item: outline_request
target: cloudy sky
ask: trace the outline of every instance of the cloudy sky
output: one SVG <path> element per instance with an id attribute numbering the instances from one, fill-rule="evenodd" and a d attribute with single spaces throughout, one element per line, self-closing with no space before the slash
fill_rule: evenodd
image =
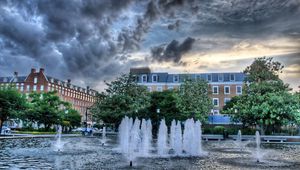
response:
<path id="1" fill-rule="evenodd" d="M 130 67 L 149 66 L 155 71 L 165 71 L 175 73 L 186 72 L 190 73 L 201 72 L 240 72 L 256 58 L 264 56 L 273 57 L 285 65 L 284 72 L 280 75 L 282 79 L 296 89 L 300 82 L 300 0 L 294 0 L 72 0 L 6 0 L 0 0 L 0 76 L 11 75 L 15 70 L 26 76 L 32 67 L 44 67 L 47 74 L 64 80 L 71 78 L 75 84 L 83 86 L 89 85 L 96 89 L 100 90 L 104 89 L 103 80 L 110 81 L 121 73 L 127 73 Z"/>

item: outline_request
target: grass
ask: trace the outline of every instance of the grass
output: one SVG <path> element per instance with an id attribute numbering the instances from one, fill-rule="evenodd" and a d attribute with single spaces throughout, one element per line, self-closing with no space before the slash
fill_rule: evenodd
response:
<path id="1" fill-rule="evenodd" d="M 56 134 L 56 132 L 46 132 L 32 131 L 16 131 L 13 133 L 18 134 L 24 134 L 39 135 L 43 135 Z"/>

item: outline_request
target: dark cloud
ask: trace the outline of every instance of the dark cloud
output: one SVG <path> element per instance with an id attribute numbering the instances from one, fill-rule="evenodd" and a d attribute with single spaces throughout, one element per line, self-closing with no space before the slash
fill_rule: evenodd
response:
<path id="1" fill-rule="evenodd" d="M 190 49 L 191 51 L 192 46 L 195 41 L 195 39 L 189 37 L 185 39 L 181 44 L 176 40 L 171 41 L 169 44 L 165 45 L 158 46 L 151 49 L 151 52 L 153 60 L 160 61 L 160 62 L 163 61 L 179 63 L 183 55 L 189 51 Z"/>
<path id="2" fill-rule="evenodd" d="M 296 0 L 270 0 L 266 1 L 236 0 L 221 1 L 217 0 L 206 1 L 186 0 L 150 0 L 146 1 L 134 0 L 43 0 L 39 1 L 33 0 L 24 1 L 12 0 L 2 0 L 0 4 L 0 66 L 7 71 L 12 71 L 7 65 L 14 69 L 18 66 L 20 71 L 28 70 L 32 66 L 36 67 L 40 66 L 45 67 L 49 74 L 66 78 L 71 78 L 93 84 L 104 79 L 109 79 L 121 72 L 128 71 L 131 66 L 150 63 L 154 60 L 158 61 L 171 62 L 176 65 L 189 66 L 180 59 L 195 45 L 200 52 L 209 52 L 215 49 L 230 48 L 229 46 L 243 39 L 261 39 L 271 35 L 287 37 L 300 44 L 299 39 L 300 22 L 299 18 L 300 10 L 300 2 Z M 151 48 L 152 59 L 144 61 L 131 58 L 131 53 Z M 195 38 L 187 38 L 181 43 L 176 40 L 191 36 Z M 163 45 L 162 42 L 171 42 Z M 145 41 L 151 42 L 146 45 Z"/>

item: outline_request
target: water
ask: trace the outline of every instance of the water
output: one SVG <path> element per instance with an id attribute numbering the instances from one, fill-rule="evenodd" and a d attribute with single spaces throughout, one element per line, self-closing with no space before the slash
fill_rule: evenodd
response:
<path id="1" fill-rule="evenodd" d="M 56 136 L 57 140 L 54 147 L 55 147 L 55 150 L 60 151 L 63 149 L 63 144 L 61 140 L 62 128 L 62 126 L 60 125 L 58 125 L 58 128 Z"/>
<path id="2" fill-rule="evenodd" d="M 214 150 L 217 148 L 235 148 L 235 144 L 230 140 L 219 142 L 213 141 L 203 142 L 203 150 L 209 152 L 209 156 L 195 157 L 174 157 L 162 158 L 154 156 L 143 157 L 137 158 L 134 162 L 133 167 L 129 167 L 129 163 L 126 157 L 116 149 L 119 145 L 116 136 L 107 136 L 107 142 L 105 147 L 99 141 L 100 137 L 66 137 L 62 136 L 62 140 L 65 144 L 61 152 L 54 151 L 51 145 L 58 140 L 55 138 L 35 138 L 13 139 L 8 139 L 0 140 L 0 168 L 7 169 L 125 169 L 143 169 L 147 170 L 152 169 L 158 170 L 163 169 L 180 169 L 184 170 L 199 169 L 261 169 L 265 170 L 278 169 L 299 169 L 300 163 L 300 145 L 288 145 L 282 144 L 275 146 L 264 145 L 264 147 L 270 151 L 266 156 L 263 162 L 257 163 L 251 154 L 229 153 Z"/>
<path id="3" fill-rule="evenodd" d="M 132 118 L 125 117 L 122 121 L 119 128 L 120 149 L 123 154 L 131 161 L 139 157 L 151 157 L 155 156 L 159 157 L 182 156 L 203 156 L 202 143 L 202 139 L 201 122 L 190 119 L 186 120 L 184 124 L 184 131 L 182 131 L 181 122 L 179 121 L 173 120 L 171 124 L 170 130 L 170 134 L 168 134 L 168 128 L 164 119 L 161 120 L 160 123 L 157 137 L 156 148 L 153 148 L 151 144 L 152 138 L 152 129 L 151 120 L 147 120 L 147 122 L 144 118 L 141 122 L 137 117 L 132 125 Z"/>
<path id="4" fill-rule="evenodd" d="M 157 145 L 157 150 L 158 150 L 157 152 L 159 156 L 165 156 L 167 153 L 167 144 L 168 130 L 164 119 L 162 119 L 160 123 L 158 134 Z"/>
<path id="5" fill-rule="evenodd" d="M 102 129 L 102 145 L 105 145 L 106 141 L 106 129 L 105 125 Z"/>
<path id="6" fill-rule="evenodd" d="M 260 162 L 261 160 L 262 155 L 260 147 L 261 144 L 261 140 L 259 131 L 256 131 L 255 135 L 256 141 L 256 155 L 255 153 L 257 162 Z"/>

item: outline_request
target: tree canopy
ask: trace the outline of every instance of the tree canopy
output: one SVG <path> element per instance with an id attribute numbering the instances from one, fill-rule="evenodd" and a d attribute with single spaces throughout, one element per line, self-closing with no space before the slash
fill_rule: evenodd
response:
<path id="1" fill-rule="evenodd" d="M 9 119 L 9 118 L 13 118 L 17 116 L 18 114 L 26 109 L 26 98 L 20 94 L 17 90 L 11 87 L 7 87 L 5 88 L 1 88 L 0 91 L 0 133 L 2 129 L 3 122 Z"/>
<path id="2" fill-rule="evenodd" d="M 126 75 L 124 74 L 119 77 L 114 81 L 110 83 L 106 83 L 107 87 L 106 92 L 99 93 L 97 97 L 96 102 L 91 109 L 92 114 L 93 113 L 94 117 L 107 123 L 119 123 L 124 116 L 127 115 L 129 116 L 145 108 L 149 105 L 149 94 L 147 91 L 146 87 L 138 85 L 136 81 L 134 76 L 130 74 Z"/>
<path id="3" fill-rule="evenodd" d="M 193 118 L 198 120 L 205 121 L 207 120 L 207 117 L 213 107 L 211 100 L 208 95 L 209 91 L 208 92 L 208 87 L 209 87 L 207 82 L 201 79 L 200 80 L 194 81 L 190 80 L 186 80 L 180 87 L 180 91 L 178 91 L 178 100 L 177 105 L 181 114 L 183 114 L 185 118 Z"/>
<path id="4" fill-rule="evenodd" d="M 66 110 L 66 107 L 70 105 L 69 104 L 63 101 L 57 96 L 55 91 L 51 91 L 53 92 L 39 93 L 31 93 L 29 96 L 30 100 L 29 101 L 29 108 L 26 112 L 23 118 L 32 122 L 37 122 L 38 124 L 42 124 L 44 125 L 46 130 L 49 130 L 51 125 L 56 124 L 61 124 L 62 120 L 61 114 L 62 116 Z"/>
<path id="5" fill-rule="evenodd" d="M 244 92 L 242 95 L 234 97 L 224 108 L 223 113 L 228 114 L 233 114 L 234 120 L 243 122 L 244 125 L 259 125 L 262 133 L 274 131 L 275 128 L 293 122 L 297 122 L 299 114 L 299 105 L 296 96 L 289 92 L 288 85 L 283 83 L 283 81 L 279 79 L 278 74 L 283 67 L 280 62 L 273 62 L 271 58 L 267 58 L 263 57 L 255 60 L 251 65 L 246 68 L 247 76 Z"/>

